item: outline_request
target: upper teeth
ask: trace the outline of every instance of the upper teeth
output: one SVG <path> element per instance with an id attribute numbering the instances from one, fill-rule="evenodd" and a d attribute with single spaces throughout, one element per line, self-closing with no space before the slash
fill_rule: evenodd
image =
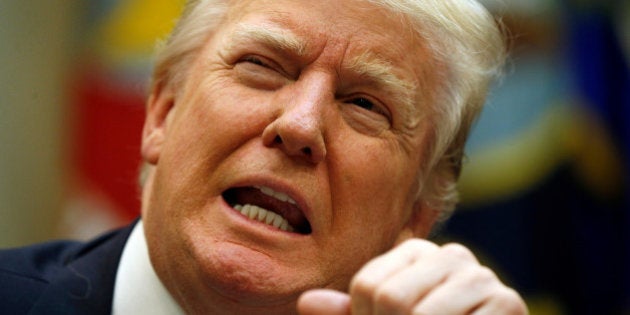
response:
<path id="1" fill-rule="evenodd" d="M 289 224 L 287 220 L 280 215 L 273 212 L 257 206 L 249 204 L 243 205 L 238 205 L 238 204 L 233 207 L 239 211 L 245 216 L 257 221 L 262 222 L 275 227 L 284 231 L 294 232 L 294 228 Z"/>
<path id="2" fill-rule="evenodd" d="M 296 205 L 296 202 L 286 194 L 284 193 L 278 192 L 268 187 L 262 186 L 253 186 L 258 189 L 264 194 L 275 198 L 284 202 L 287 202 Z"/>

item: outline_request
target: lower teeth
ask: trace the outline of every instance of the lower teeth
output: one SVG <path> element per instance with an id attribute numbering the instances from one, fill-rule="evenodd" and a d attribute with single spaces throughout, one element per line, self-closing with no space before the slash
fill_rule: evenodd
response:
<path id="1" fill-rule="evenodd" d="M 288 223 L 288 221 L 281 216 L 273 212 L 257 206 L 255 205 L 247 204 L 245 205 L 235 205 L 234 209 L 238 210 L 241 214 L 253 220 L 255 220 L 277 228 L 284 231 L 293 232 L 294 228 Z"/>

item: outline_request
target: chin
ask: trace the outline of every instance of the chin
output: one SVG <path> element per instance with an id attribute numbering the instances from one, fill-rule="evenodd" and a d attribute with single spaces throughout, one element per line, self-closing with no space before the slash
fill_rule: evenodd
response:
<path id="1" fill-rule="evenodd" d="M 227 241 L 214 243 L 208 251 L 198 252 L 197 259 L 200 277 L 204 285 L 221 297 L 240 305 L 252 307 L 278 307 L 295 306 L 295 302 L 302 292 L 308 289 L 309 277 L 304 276 L 304 272 L 300 272 L 295 266 L 286 266 L 276 258 L 242 245 Z"/>

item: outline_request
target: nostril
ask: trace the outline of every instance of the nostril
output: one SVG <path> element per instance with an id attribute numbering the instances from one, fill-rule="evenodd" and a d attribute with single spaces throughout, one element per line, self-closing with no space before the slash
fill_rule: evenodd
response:
<path id="1" fill-rule="evenodd" d="M 305 147 L 301 149 L 301 150 L 305 155 L 310 156 L 312 153 L 311 149 L 309 147 Z"/>
<path id="2" fill-rule="evenodd" d="M 282 144 L 283 143 L 282 139 L 279 135 L 276 135 L 275 139 L 274 137 L 274 143 L 278 144 Z"/>

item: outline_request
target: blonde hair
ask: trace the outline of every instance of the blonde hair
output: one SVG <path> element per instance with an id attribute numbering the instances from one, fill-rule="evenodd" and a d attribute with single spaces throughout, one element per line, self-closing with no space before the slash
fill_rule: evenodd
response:
<path id="1" fill-rule="evenodd" d="M 197 54 L 205 44 L 216 28 L 220 25 L 228 10 L 228 5 L 226 0 L 187 0 L 184 10 L 174 29 L 171 33 L 167 40 L 159 43 L 156 49 L 154 64 L 154 68 L 151 80 L 151 92 L 165 84 L 173 85 L 178 90 L 181 88 L 184 82 Z"/>
<path id="2" fill-rule="evenodd" d="M 416 33 L 429 48 L 435 63 L 441 66 L 434 104 L 430 109 L 429 122 L 432 127 L 433 140 L 423 163 L 420 176 L 424 176 L 425 181 L 418 192 L 425 203 L 431 208 L 440 211 L 441 220 L 447 219 L 452 213 L 458 201 L 457 183 L 462 167 L 465 143 L 471 128 L 483 107 L 490 84 L 499 77 L 507 55 L 505 34 L 501 25 L 481 4 L 474 0 L 366 0 L 404 15 Z"/>
<path id="3" fill-rule="evenodd" d="M 471 127 L 482 108 L 490 84 L 498 75 L 506 57 L 505 38 L 500 26 L 486 9 L 475 0 L 364 0 L 401 15 L 412 26 L 415 33 L 430 50 L 435 64 L 439 65 L 439 81 L 429 121 L 432 127 L 432 140 L 427 155 L 423 157 L 420 176 L 425 179 L 420 188 L 418 195 L 429 207 L 439 212 L 442 220 L 450 216 L 458 200 L 456 185 L 461 169 L 465 143 Z M 192 63 L 200 50 L 225 17 L 229 6 L 227 0 L 189 0 L 178 23 L 168 39 L 158 48 L 152 80 L 152 91 L 164 84 L 173 84 L 176 90 L 181 88 Z"/>

